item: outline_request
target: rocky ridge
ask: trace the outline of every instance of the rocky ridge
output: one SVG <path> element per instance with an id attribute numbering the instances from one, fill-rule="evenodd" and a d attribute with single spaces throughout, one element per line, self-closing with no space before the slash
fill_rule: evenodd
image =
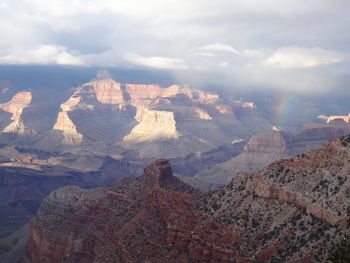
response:
<path id="1" fill-rule="evenodd" d="M 348 226 L 349 218 L 348 211 L 350 182 L 348 178 L 350 171 L 350 136 L 333 140 L 321 148 L 293 158 L 278 161 L 255 173 L 241 173 L 235 176 L 231 183 L 221 189 L 206 195 L 200 195 L 173 178 L 169 163 L 164 160 L 157 161 L 145 169 L 144 175 L 137 179 L 124 179 L 108 188 L 84 191 L 76 187 L 64 188 L 53 193 L 44 201 L 37 216 L 31 223 L 27 255 L 34 262 L 145 262 L 214 262 L 220 259 L 223 262 L 326 262 L 332 252 L 345 239 L 350 237 Z"/>
<path id="2" fill-rule="evenodd" d="M 119 154 L 126 150 L 138 152 L 141 158 L 153 158 L 161 156 L 169 158 L 183 157 L 194 152 L 204 152 L 212 150 L 223 144 L 242 137 L 246 138 L 258 131 L 266 131 L 272 129 L 271 123 L 264 119 L 253 104 L 240 101 L 232 101 L 221 98 L 216 94 L 200 90 L 192 89 L 187 85 L 174 85 L 164 88 L 155 84 L 126 84 L 115 81 L 108 74 L 104 74 L 91 81 L 79 86 L 67 100 L 61 104 L 54 123 L 47 130 L 51 116 L 43 126 L 39 121 L 42 116 L 39 99 L 36 99 L 35 106 L 28 106 L 31 101 L 31 92 L 22 92 L 18 94 L 8 103 L 2 104 L 0 114 L 7 113 L 12 114 L 13 123 L 2 131 L 12 134 L 32 134 L 20 147 L 32 148 L 47 151 L 62 151 L 77 149 L 88 149 L 93 152 Z M 24 109 L 28 112 L 25 119 L 19 117 Z"/>
<path id="3" fill-rule="evenodd" d="M 275 161 L 292 157 L 298 154 L 301 154 L 313 148 L 317 148 L 324 144 L 324 142 L 330 139 L 346 135 L 350 133 L 350 125 L 343 122 L 333 121 L 325 124 L 306 124 L 303 130 L 299 133 L 279 132 L 275 131 L 266 133 L 260 133 L 252 136 L 249 141 L 245 146 L 241 154 L 221 163 L 216 164 L 212 167 L 198 172 L 194 177 L 198 179 L 210 183 L 225 184 L 231 180 L 235 174 L 241 172 L 256 171 Z"/>
<path id="4" fill-rule="evenodd" d="M 30 92 L 24 91 L 23 92 L 19 92 L 16 94 L 14 96 L 10 101 L 6 103 L 0 104 L 0 110 L 2 110 L 11 114 L 11 121 L 7 126 L 3 128 L 2 132 L 5 133 L 11 133 L 24 134 L 22 135 L 29 134 L 36 134 L 35 130 L 29 129 L 24 123 L 22 118 L 22 114 L 23 110 L 29 106 L 32 100 L 32 95 Z"/>

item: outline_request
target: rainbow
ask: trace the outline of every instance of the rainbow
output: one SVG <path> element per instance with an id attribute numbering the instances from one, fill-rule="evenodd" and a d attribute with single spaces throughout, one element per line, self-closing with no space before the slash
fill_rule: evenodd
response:
<path id="1" fill-rule="evenodd" d="M 286 129 L 288 125 L 288 120 L 290 111 L 292 107 L 292 101 L 291 97 L 287 95 L 284 95 L 277 99 L 277 104 L 276 104 L 274 120 L 275 120 L 277 128 L 282 131 Z"/>

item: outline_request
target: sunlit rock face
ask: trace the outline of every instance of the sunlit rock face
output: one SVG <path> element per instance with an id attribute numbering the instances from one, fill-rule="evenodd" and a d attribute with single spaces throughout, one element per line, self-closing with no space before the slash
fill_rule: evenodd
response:
<path id="1" fill-rule="evenodd" d="M 124 137 L 123 141 L 130 141 L 139 142 L 147 140 L 168 139 L 178 139 L 179 135 L 176 129 L 176 123 L 174 117 L 174 113 L 167 111 L 160 111 L 146 109 L 137 114 L 137 118 L 139 122 L 139 124 L 133 128 L 130 134 Z"/>
<path id="2" fill-rule="evenodd" d="M 11 122 L 8 123 L 6 127 L 3 128 L 2 133 L 10 133 L 22 135 L 32 135 L 36 134 L 36 130 L 30 128 L 24 123 L 23 116 L 23 112 L 30 104 L 32 100 L 32 93 L 24 91 L 16 94 L 14 96 L 10 101 L 6 103 L 0 104 L 0 109 L 8 113 L 12 114 L 11 118 Z"/>
<path id="3" fill-rule="evenodd" d="M 190 89 L 188 85 L 174 85 L 164 88 L 155 84 L 125 84 L 114 81 L 107 73 L 99 73 L 96 79 L 86 83 L 75 89 L 73 95 L 60 105 L 60 110 L 51 131 L 45 133 L 35 142 L 34 147 L 49 149 L 57 147 L 63 149 L 63 145 L 71 146 L 86 145 L 93 147 L 98 147 L 99 151 L 106 151 L 111 152 L 115 146 L 137 152 L 141 158 L 152 158 L 163 157 L 170 158 L 187 155 L 194 152 L 205 152 L 242 137 L 246 137 L 258 131 L 266 131 L 271 129 L 271 124 L 259 115 L 255 105 L 241 101 L 232 103 L 221 98 L 216 94 L 194 89 Z"/>
<path id="4" fill-rule="evenodd" d="M 77 144 L 81 144 L 83 140 L 83 135 L 78 132 L 75 125 L 74 124 L 70 118 L 68 112 L 64 111 L 63 112 L 59 112 L 58 116 L 57 121 L 52 129 L 62 131 L 64 138 L 62 142 L 65 144 L 73 145 Z"/>
<path id="5" fill-rule="evenodd" d="M 21 114 L 24 108 L 28 106 L 31 102 L 32 98 L 32 93 L 23 91 L 16 94 L 10 101 L 6 103 L 0 104 L 0 109 L 4 111 L 8 112 L 12 114 L 11 120 L 15 121 L 20 119 Z"/>
<path id="6" fill-rule="evenodd" d="M 46 97 L 51 95 L 26 92 L 20 92 L 8 103 L 0 104 L 0 128 L 3 133 L 11 133 L 8 138 L 13 135 L 28 135 L 23 143 L 24 147 L 47 151 L 86 150 L 106 154 L 120 154 L 127 151 L 131 154 L 143 158 L 166 158 L 183 157 L 195 152 L 206 152 L 233 141 L 241 139 L 247 139 L 256 132 L 269 131 L 272 127 L 270 123 L 262 117 L 254 104 L 241 101 L 231 101 L 214 93 L 191 88 L 187 85 L 172 85 L 168 87 L 162 87 L 156 84 L 137 84 L 121 83 L 112 79 L 108 73 L 100 71 L 96 78 L 71 90 L 71 96 L 64 95 L 65 101 L 54 100 Z M 20 136 L 11 138 L 14 143 Z M 47 105 L 54 101 L 55 105 Z M 8 137 L 2 136 L 6 141 Z"/>
<path id="7" fill-rule="evenodd" d="M 327 123 L 331 123 L 332 121 L 341 120 L 345 122 L 345 123 L 349 123 L 350 121 L 350 113 L 349 115 L 343 116 L 329 116 L 327 120 Z"/>

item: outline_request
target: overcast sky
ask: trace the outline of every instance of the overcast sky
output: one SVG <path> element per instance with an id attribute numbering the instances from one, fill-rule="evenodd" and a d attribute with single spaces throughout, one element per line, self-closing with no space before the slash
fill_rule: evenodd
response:
<path id="1" fill-rule="evenodd" d="M 107 66 L 165 69 L 175 70 L 181 82 L 181 76 L 191 76 L 202 81 L 210 81 L 234 86 L 291 90 L 303 92 L 346 91 L 349 78 L 350 40 L 350 1 L 344 0 L 170 0 L 0 0 L 0 64 L 63 64 L 87 66 Z"/>

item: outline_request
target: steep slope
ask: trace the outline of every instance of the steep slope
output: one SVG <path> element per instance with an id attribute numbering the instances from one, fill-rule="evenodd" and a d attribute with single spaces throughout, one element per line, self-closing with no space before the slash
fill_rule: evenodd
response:
<path id="1" fill-rule="evenodd" d="M 44 198 L 53 191 L 66 185 L 77 185 L 86 188 L 96 187 L 113 183 L 117 178 L 126 176 L 131 177 L 135 176 L 138 167 L 125 161 L 116 160 L 109 157 L 102 157 L 99 159 L 76 160 L 73 154 L 66 156 L 67 167 L 63 167 L 64 162 L 57 161 L 64 156 L 56 156 L 58 160 L 44 159 L 43 156 L 36 156 L 33 154 L 28 154 L 6 150 L 7 153 L 11 154 L 11 158 L 1 156 L 0 169 L 0 238 L 8 235 L 27 223 L 31 217 L 35 215 L 37 209 Z M 89 163 L 91 167 L 87 167 L 79 169 L 85 163 Z M 77 165 L 71 164 L 75 162 L 80 162 L 83 164 Z"/>
<path id="2" fill-rule="evenodd" d="M 204 169 L 196 174 L 195 177 L 200 180 L 210 183 L 227 184 L 237 172 L 241 172 L 256 171 L 273 162 L 282 159 L 294 156 L 302 153 L 314 148 L 320 147 L 326 141 L 330 139 L 345 135 L 350 133 L 350 125 L 342 121 L 332 121 L 325 124 L 306 124 L 302 131 L 298 133 L 277 132 L 261 133 L 252 136 L 241 154 L 226 161 L 215 165 L 207 169 Z"/>
<path id="3" fill-rule="evenodd" d="M 209 218 L 214 218 L 225 225 L 235 226 L 245 229 L 244 242 L 240 247 L 242 253 L 257 261 L 272 262 L 325 262 L 336 246 L 349 237 L 348 223 L 349 219 L 348 208 L 350 204 L 349 194 L 350 184 L 348 178 L 350 166 L 350 136 L 330 141 L 330 142 L 321 148 L 291 159 L 277 162 L 256 173 L 248 174 L 241 173 L 235 176 L 230 184 L 204 201 L 203 206 Z"/>
<path id="4" fill-rule="evenodd" d="M 81 262 L 85 260 L 91 262 L 107 262 L 131 260 L 141 260 L 147 258 L 156 260 L 160 254 L 171 259 L 168 249 L 161 246 L 167 241 L 162 231 L 166 231 L 166 227 L 162 222 L 160 212 L 166 217 L 171 216 L 172 212 L 169 208 L 175 205 L 177 209 L 189 207 L 190 201 L 196 199 L 196 191 L 183 183 L 172 175 L 172 171 L 168 161 L 164 160 L 158 160 L 144 170 L 144 175 L 134 180 L 122 180 L 108 188 L 85 191 L 77 187 L 65 187 L 51 194 L 41 205 L 38 216 L 29 224 L 30 232 L 27 253 L 32 262 Z M 66 238 L 72 230 L 76 233 L 72 238 Z M 107 229 L 113 235 L 108 237 L 103 233 Z M 81 224 L 85 225 L 85 232 L 79 232 Z M 66 227 L 61 228 L 60 222 L 66 222 Z M 176 250 L 171 253 L 176 258 Z M 84 254 L 87 248 L 89 250 L 88 254 Z M 85 204 L 88 209 L 82 208 Z"/>
<path id="5" fill-rule="evenodd" d="M 3 133 L 12 133 L 24 135 L 27 134 L 34 134 L 37 132 L 36 131 L 27 127 L 24 123 L 22 118 L 22 114 L 25 108 L 28 107 L 32 100 L 32 94 L 29 92 L 24 91 L 16 94 L 14 96 L 10 101 L 6 103 L 0 104 L 0 110 L 7 112 L 11 114 L 12 114 L 11 119 L 12 122 L 8 123 L 2 130 Z"/>
<path id="6" fill-rule="evenodd" d="M 147 262 L 248 262 L 325 262 L 344 239 L 350 237 L 348 208 L 350 204 L 349 194 L 350 184 L 348 177 L 350 170 L 350 135 L 339 139 L 333 140 L 323 147 L 292 159 L 276 162 L 256 173 L 241 173 L 234 177 L 231 183 L 219 190 L 203 196 L 197 194 L 189 187 L 179 182 L 171 174 L 171 169 L 167 161 L 159 160 L 145 169 L 144 175 L 137 179 L 125 179 L 108 188 L 85 191 L 76 187 L 67 187 L 54 192 L 42 203 L 39 213 L 29 226 L 29 240 L 27 248 L 27 255 L 32 262 Z"/>
<path id="7" fill-rule="evenodd" d="M 70 118 L 67 112 L 65 111 L 61 111 L 63 112 L 59 112 L 58 116 L 57 121 L 54 126 L 53 129 L 54 130 L 62 131 L 63 138 L 62 143 L 70 145 L 81 144 L 83 140 L 83 136 L 82 134 L 78 132 L 76 127 Z"/>
<path id="8" fill-rule="evenodd" d="M 190 89 L 188 85 L 174 85 L 164 88 L 154 84 L 125 84 L 114 81 L 107 75 L 103 74 L 77 88 L 69 99 L 60 106 L 61 110 L 58 114 L 56 122 L 50 131 L 40 135 L 30 147 L 50 151 L 54 149 L 61 151 L 88 148 L 93 151 L 105 153 L 120 154 L 125 150 L 138 152 L 140 158 L 155 158 L 164 157 L 168 158 L 183 157 L 195 152 L 206 152 L 237 139 L 251 135 L 258 131 L 270 131 L 272 127 L 259 113 L 253 104 L 240 101 L 232 101 L 223 99 L 217 94 L 194 89 Z"/>
<path id="9" fill-rule="evenodd" d="M 211 168 L 205 169 L 196 174 L 194 178 L 210 183 L 225 184 L 229 182 L 236 173 L 248 171 L 256 171 L 268 164 L 274 161 L 289 157 L 289 153 L 287 144 L 281 133 L 277 132 L 272 132 L 254 135 L 245 146 L 241 154 L 223 163 L 217 164 Z"/>

